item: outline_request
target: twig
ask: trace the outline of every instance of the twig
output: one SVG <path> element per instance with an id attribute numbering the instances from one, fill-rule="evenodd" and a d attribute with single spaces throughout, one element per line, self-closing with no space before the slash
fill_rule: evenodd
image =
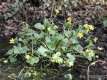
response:
<path id="1" fill-rule="evenodd" d="M 95 61 L 89 64 L 87 71 L 87 80 L 90 80 L 90 73 L 89 75 L 90 71 L 90 68 L 91 66 L 96 64 L 97 62 L 101 62 L 105 63 L 105 62 L 101 60 L 96 60 L 98 61 Z"/>
<path id="2" fill-rule="evenodd" d="M 20 78 L 22 74 L 25 69 L 25 68 L 26 67 L 22 68 L 18 75 L 16 80 Z"/>
<path id="3" fill-rule="evenodd" d="M 52 18 L 55 5 L 55 0 L 52 0 L 52 7 L 51 14 L 51 18 Z"/>

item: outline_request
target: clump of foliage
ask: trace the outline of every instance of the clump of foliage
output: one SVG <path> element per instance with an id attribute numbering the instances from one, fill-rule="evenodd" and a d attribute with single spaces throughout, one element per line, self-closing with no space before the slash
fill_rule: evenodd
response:
<path id="1" fill-rule="evenodd" d="M 28 80 L 29 79 L 29 80 L 35 80 L 36 79 L 36 80 L 53 80 L 54 78 L 55 80 L 58 79 L 58 77 L 57 76 L 62 75 L 62 78 L 61 79 L 64 79 L 64 80 L 72 80 L 73 79 L 73 77 L 69 71 L 65 71 L 64 73 L 61 73 L 62 72 L 55 69 L 50 69 L 49 67 L 48 69 L 44 69 L 43 67 L 42 69 L 39 68 L 39 69 L 35 67 L 26 67 L 22 69 L 17 78 L 16 78 L 20 80 Z M 60 77 L 59 78 L 60 78 Z"/>
<path id="2" fill-rule="evenodd" d="M 105 49 L 106 49 L 104 44 L 101 44 L 105 47 L 102 47 L 98 46 L 100 42 L 100 40 L 105 42 L 106 42 L 106 38 L 104 34 L 104 37 L 105 41 L 103 39 L 103 35 L 99 33 L 99 31 L 103 33 L 103 29 L 104 29 L 106 34 L 107 20 L 105 17 L 102 21 L 102 17 L 106 15 L 106 0 L 21 0 L 14 0 L 8 1 L 2 0 L 0 6 L 0 27 L 1 25 L 0 32 L 0 40 L 2 44 L 2 40 L 4 44 L 0 46 L 4 49 L 0 52 L 5 53 L 2 51 L 7 51 L 3 48 L 5 42 L 3 38 L 1 37 L 6 38 L 6 48 L 8 47 L 9 49 L 7 53 L 9 57 L 0 61 L 2 61 L 6 64 L 7 62 L 16 63 L 21 62 L 25 66 L 29 68 L 23 68 L 19 73 L 18 77 L 20 80 L 24 80 L 28 79 L 31 80 L 35 80 L 35 78 L 38 80 L 43 80 L 44 76 L 57 76 L 57 73 L 63 73 L 58 70 L 58 68 L 61 68 L 62 70 L 65 74 L 62 75 L 67 79 L 64 80 L 72 80 L 72 76 L 71 71 L 76 66 L 81 65 L 81 62 L 77 61 L 82 57 L 82 59 L 80 60 L 84 61 L 84 57 L 86 61 L 86 58 L 90 62 L 95 60 L 95 57 L 99 59 L 102 57 L 95 56 L 96 52 L 93 49 L 93 47 L 98 50 L 97 54 L 101 52 L 99 51 L 105 51 L 101 53 L 105 54 L 106 53 Z M 95 30 L 94 24 L 96 26 L 96 30 L 94 35 L 91 35 L 91 31 Z M 66 67 L 70 72 L 66 73 L 66 70 L 63 71 Z M 102 26 L 106 27 L 105 28 L 102 29 L 101 25 Z M 54 66 L 57 70 L 52 69 Z M 77 70 L 81 68 L 80 67 L 75 69 Z M 92 37 L 96 35 L 95 39 Z M 92 43 L 96 43 L 94 46 Z M 101 35 L 102 38 L 98 37 Z M 68 16 L 72 16 L 73 17 L 68 17 Z M 10 42 L 8 43 L 9 38 Z M 98 30 L 100 27 L 100 31 Z M 97 39 L 99 42 L 97 43 Z M 73 74 L 75 75 L 75 71 Z M 47 19 L 44 18 L 49 18 Z M 80 64 L 77 63 L 79 62 Z M 26 63 L 27 65 L 24 64 Z M 35 68 L 40 68 L 38 69 Z"/>
<path id="3" fill-rule="evenodd" d="M 57 26 L 53 23 L 46 19 L 45 19 L 43 24 L 41 23 L 37 23 L 33 26 L 32 27 L 27 24 L 28 23 L 23 23 L 23 28 L 22 30 L 14 40 L 14 38 L 10 39 L 10 44 L 13 44 L 13 48 L 10 49 L 7 53 L 9 56 L 9 61 L 13 63 L 14 63 L 18 61 L 20 57 L 18 56 L 21 56 L 21 60 L 25 60 L 24 61 L 32 66 L 33 66 L 37 65 L 40 61 L 45 59 L 49 62 L 56 64 L 56 63 L 60 65 L 67 66 L 65 67 L 70 67 L 74 66 L 75 61 L 77 57 L 81 57 L 86 58 L 91 61 L 95 56 L 95 52 L 96 51 L 92 50 L 93 46 L 93 43 L 92 36 L 89 36 L 89 33 L 94 30 L 94 26 L 92 25 L 86 24 L 78 26 L 78 28 L 77 29 L 73 29 L 73 27 L 71 21 L 72 20 L 71 17 L 68 17 L 63 26 L 63 30 L 62 31 L 58 31 L 58 26 Z M 79 41 L 80 39 L 84 39 L 84 42 L 88 43 L 87 44 L 87 45 L 83 47 L 80 43 Z"/>

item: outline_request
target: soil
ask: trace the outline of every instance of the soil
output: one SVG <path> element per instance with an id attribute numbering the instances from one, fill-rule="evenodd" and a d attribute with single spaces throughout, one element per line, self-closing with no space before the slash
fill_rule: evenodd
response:
<path id="1" fill-rule="evenodd" d="M 59 31 L 61 28 L 61 27 L 68 16 L 72 16 L 74 24 L 73 22 L 74 27 L 80 24 L 89 23 L 89 24 L 93 24 L 96 28 L 94 32 L 93 31 L 92 35 L 99 38 L 98 39 L 97 43 L 95 43 L 95 50 L 97 50 L 100 57 L 98 58 L 98 62 L 90 67 L 90 75 L 95 75 L 95 77 L 96 78 L 92 78 L 89 80 L 99 80 L 107 80 L 107 43 L 107 28 L 104 28 L 104 26 L 102 22 L 102 16 L 106 16 L 107 14 L 106 15 L 107 10 L 107 6 L 103 5 L 87 5 L 75 8 L 72 9 L 72 11 L 68 9 L 64 8 L 60 12 L 57 16 L 51 16 L 51 8 L 50 6 L 45 8 L 45 7 L 38 5 L 35 6 L 34 4 L 32 7 L 32 2 L 30 3 L 26 3 L 16 14 L 11 17 L 10 17 L 7 19 L 2 19 L 0 22 L 0 44 L 2 43 L 3 46 L 0 45 L 0 56 L 2 56 L 10 46 L 8 43 L 9 39 L 14 36 L 16 36 L 19 31 L 20 31 L 21 27 L 21 22 L 26 22 L 31 25 L 33 25 L 38 22 L 43 22 L 43 19 L 46 18 L 52 19 L 55 24 L 59 26 Z M 73 73 L 76 78 L 77 76 L 77 80 L 87 80 L 87 69 L 90 63 L 88 60 L 80 58 L 80 59 L 77 60 L 76 65 L 75 67 L 74 65 L 74 73 Z M 7 77 L 10 75 L 14 76 L 18 74 L 18 73 L 21 68 L 21 67 L 19 64 L 18 66 L 16 65 L 0 64 L 0 80 L 13 80 Z M 7 2 L 1 2 L 0 5 L 1 7 L 3 4 L 1 3 L 5 3 L 4 4 L 4 7 L 2 11 L 0 11 L 0 18 L 1 20 L 1 15 L 3 12 L 4 10 L 4 13 L 9 11 L 8 10 L 6 6 L 10 6 L 5 4 L 7 4 Z M 102 50 L 98 50 L 98 47 L 102 47 L 104 49 Z M 96 77 L 97 75 L 101 75 L 104 77 L 100 77 L 100 78 Z M 62 78 L 60 79 L 53 79 L 56 80 L 63 80 Z M 99 7 L 101 8 L 98 8 Z"/>
<path id="2" fill-rule="evenodd" d="M 21 71 L 22 66 L 18 65 L 13 65 L 0 63 L 0 80 L 15 80 L 17 78 L 17 74 L 18 76 L 20 69 Z"/>

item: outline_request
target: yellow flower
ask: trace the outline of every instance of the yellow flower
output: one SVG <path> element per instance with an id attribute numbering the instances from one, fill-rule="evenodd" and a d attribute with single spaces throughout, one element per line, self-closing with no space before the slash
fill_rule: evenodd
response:
<path id="1" fill-rule="evenodd" d="M 90 49 L 86 49 L 86 51 L 85 52 L 88 57 L 94 57 L 95 55 L 94 51 Z"/>
<path id="2" fill-rule="evenodd" d="M 78 32 L 77 36 L 80 38 L 83 38 L 84 36 L 83 32 Z"/>
<path id="3" fill-rule="evenodd" d="M 57 63 L 61 64 L 62 62 L 63 64 L 63 58 L 59 57 L 62 55 L 60 54 L 62 53 L 58 52 L 57 53 L 52 55 L 52 57 L 51 61 Z"/>
<path id="4" fill-rule="evenodd" d="M 9 42 L 10 44 L 14 44 L 15 43 L 15 39 L 13 38 L 11 38 Z"/>
<path id="5" fill-rule="evenodd" d="M 86 49 L 86 52 L 90 52 L 91 50 L 90 49 Z"/>
<path id="6" fill-rule="evenodd" d="M 86 28 L 88 28 L 88 24 L 84 24 L 84 26 L 83 24 L 84 28 L 88 29 Z"/>
<path id="7" fill-rule="evenodd" d="M 67 20 L 67 21 L 71 23 L 72 21 L 72 17 L 68 17 Z"/>
<path id="8" fill-rule="evenodd" d="M 99 56 L 97 55 L 94 57 L 99 58 Z"/>
<path id="9" fill-rule="evenodd" d="M 8 60 L 4 60 L 3 62 L 6 63 L 8 63 Z"/>
<path id="10" fill-rule="evenodd" d="M 94 30 L 94 26 L 93 25 L 89 25 L 89 28 L 90 30 Z"/>
<path id="11" fill-rule="evenodd" d="M 69 26 L 67 27 L 71 27 L 70 24 L 71 26 L 71 22 L 67 22 L 67 23 Z"/>
<path id="12" fill-rule="evenodd" d="M 60 11 L 58 9 L 55 9 L 56 16 Z"/>
<path id="13" fill-rule="evenodd" d="M 96 37 L 93 39 L 95 43 L 97 42 L 98 38 Z"/>
<path id="14" fill-rule="evenodd" d="M 25 58 L 28 60 L 32 57 L 31 56 L 27 54 L 26 56 L 25 54 Z"/>
<path id="15" fill-rule="evenodd" d="M 63 64 L 63 59 L 60 57 L 52 57 L 51 61 L 57 63 L 61 64 L 62 62 Z"/>
<path id="16" fill-rule="evenodd" d="M 94 30 L 94 26 L 93 25 L 85 24 L 83 25 L 87 32 L 89 32 L 93 30 Z"/>
<path id="17" fill-rule="evenodd" d="M 65 64 L 69 67 L 73 66 L 74 64 L 74 62 L 67 60 Z"/>
<path id="18" fill-rule="evenodd" d="M 50 33 L 52 30 L 50 26 L 48 29 L 47 27 L 47 29 Z"/>
<path id="19" fill-rule="evenodd" d="M 98 45 L 97 49 L 101 51 L 101 50 L 105 50 L 104 49 L 103 47 L 99 47 Z"/>
<path id="20" fill-rule="evenodd" d="M 31 52 L 26 53 L 30 55 L 33 53 Z"/>

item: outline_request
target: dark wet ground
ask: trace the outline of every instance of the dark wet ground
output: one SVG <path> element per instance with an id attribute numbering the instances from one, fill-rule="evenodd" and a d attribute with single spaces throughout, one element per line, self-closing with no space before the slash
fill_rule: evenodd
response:
<path id="1" fill-rule="evenodd" d="M 91 67 L 91 73 L 89 74 L 98 75 L 107 75 L 107 28 L 102 28 L 104 27 L 101 22 L 99 18 L 94 18 L 93 19 L 93 15 L 95 15 L 94 17 L 95 17 L 97 13 L 97 15 L 102 15 L 106 13 L 102 12 L 102 9 L 97 11 L 97 12 L 95 11 L 97 7 L 96 6 L 92 6 L 92 7 L 89 5 L 81 9 L 82 8 L 73 9 L 73 12 L 68 10 L 69 11 L 65 11 L 67 9 L 65 9 L 59 13 L 59 15 L 53 18 L 54 22 L 59 26 L 62 26 L 64 22 L 64 21 L 68 15 L 68 13 L 70 13 L 72 17 L 73 15 L 74 25 L 75 25 L 83 23 L 89 23 L 95 25 L 96 29 L 93 33 L 94 36 L 98 37 L 99 40 L 98 41 L 95 45 L 95 47 L 99 46 L 104 48 L 104 50 L 100 51 L 98 51 L 98 53 L 100 57 L 99 59 L 104 61 L 105 63 L 98 62 L 96 65 Z M 50 12 L 51 12 L 50 8 L 44 9 L 36 7 L 35 6 L 35 10 L 32 6 L 29 6 L 29 4 L 26 4 L 22 10 L 17 13 L 14 17 L 7 20 L 1 23 L 0 22 L 0 27 L 3 28 L 4 31 L 0 32 L 0 34 L 8 38 L 6 39 L 0 36 L 0 57 L 3 56 L 3 55 L 9 47 L 8 40 L 11 36 L 13 34 L 18 32 L 18 27 L 20 27 L 18 23 L 21 21 L 24 21 L 30 24 L 30 23 L 35 24 L 37 22 L 42 22 L 43 18 L 45 17 L 49 18 L 50 16 Z M 13 78 L 15 78 L 15 76 L 17 76 L 21 68 L 21 66 L 19 65 L 11 65 L 0 63 L 0 80 L 15 80 L 8 77 L 9 75 Z M 86 80 L 87 66 L 88 68 L 89 63 L 88 61 L 83 59 L 80 59 L 76 61 L 80 62 L 76 64 L 74 71 L 75 77 L 76 77 L 80 80 Z M 52 80 L 63 80 L 62 78 L 60 79 L 56 79 L 56 78 L 54 79 L 49 79 Z M 99 80 L 97 79 L 92 79 L 92 78 L 89 80 Z M 89 11 L 87 12 L 86 13 L 86 8 Z M 107 80 L 107 79 L 103 79 L 106 80 Z M 8 27 L 9 25 L 9 29 Z M 107 8 L 106 9 L 107 11 Z"/>
<path id="2" fill-rule="evenodd" d="M 21 66 L 20 65 L 16 65 L 2 64 L 1 62 L 0 67 L 0 80 L 16 80 L 16 78 L 21 69 Z"/>

